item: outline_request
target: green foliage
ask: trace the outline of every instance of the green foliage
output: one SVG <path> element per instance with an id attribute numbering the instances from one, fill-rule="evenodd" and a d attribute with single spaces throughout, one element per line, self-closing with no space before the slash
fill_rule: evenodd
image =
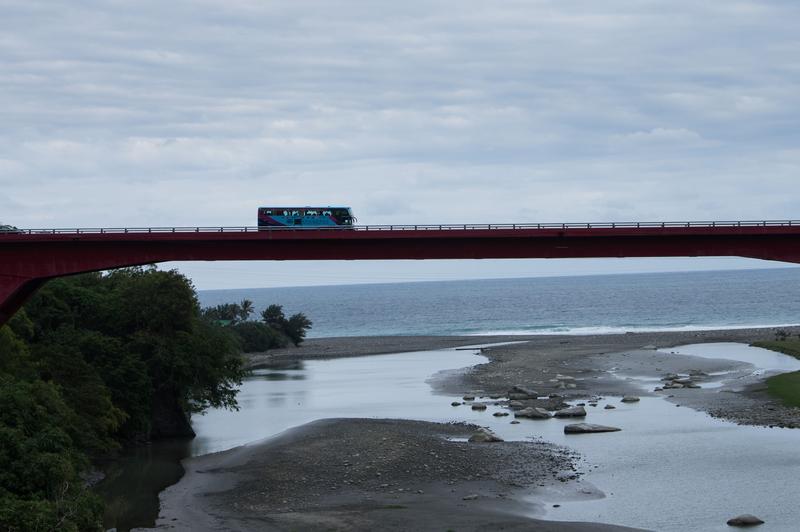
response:
<path id="1" fill-rule="evenodd" d="M 280 331 L 286 319 L 281 305 L 273 304 L 264 309 L 261 313 L 262 320 L 268 325 Z"/>
<path id="2" fill-rule="evenodd" d="M 291 340 L 296 347 L 304 340 L 307 330 L 311 327 L 312 323 L 304 314 L 298 313 L 292 316 L 288 319 L 286 318 L 281 305 L 273 304 L 266 308 L 261 314 L 262 319 L 265 323 Z"/>
<path id="3" fill-rule="evenodd" d="M 235 390 L 243 375 L 237 339 L 231 331 L 209 325 L 202 317 L 192 283 L 176 271 L 160 271 L 153 268 L 130 268 L 115 271 L 107 275 L 90 274 L 55 280 L 44 287 L 26 307 L 33 329 L 32 354 L 43 379 L 60 384 L 66 401 L 79 412 L 77 421 L 84 431 L 82 445 L 93 453 L 113 448 L 114 438 L 142 438 L 151 433 L 164 434 L 157 424 L 170 421 L 169 417 L 186 418 L 182 412 L 199 411 L 209 407 L 236 407 Z M 173 411 L 165 417 L 163 405 L 168 404 Z"/>
<path id="4" fill-rule="evenodd" d="M 229 326 L 230 330 L 238 337 L 240 346 L 244 352 L 259 352 L 271 349 L 286 347 L 290 341 L 297 347 L 303 340 L 312 323 L 306 316 L 301 313 L 296 314 L 287 319 L 281 305 L 272 304 L 261 312 L 262 323 L 247 320 L 254 311 L 252 301 L 246 299 L 239 303 L 222 304 L 202 309 L 201 314 L 205 321 L 218 325 Z"/>
<path id="5" fill-rule="evenodd" d="M 284 332 L 291 340 L 296 347 L 305 339 L 307 329 L 311 327 L 312 323 L 303 313 L 298 313 L 293 315 L 289 318 L 284 326 Z"/>
<path id="6" fill-rule="evenodd" d="M 762 341 L 751 344 L 756 347 L 759 347 L 775 351 L 800 359 L 800 339 L 791 339 L 785 336 L 781 336 L 781 338 L 774 341 Z"/>
<path id="7" fill-rule="evenodd" d="M 222 304 L 202 309 L 201 313 L 204 318 L 209 321 L 226 322 L 234 325 L 242 322 L 246 322 L 254 311 L 253 301 L 245 299 L 238 304 L 234 303 Z"/>
<path id="8" fill-rule="evenodd" d="M 125 413 L 125 418 L 118 429 L 117 436 L 125 440 L 130 440 L 150 432 L 151 424 L 151 407 L 148 399 L 153 397 L 153 384 L 144 361 L 132 351 L 123 339 L 112 337 L 96 331 L 87 331 L 77 341 L 78 349 L 88 364 L 92 366 L 105 384 L 110 393 L 114 406 Z"/>
<path id="9" fill-rule="evenodd" d="M 794 372 L 777 375 L 767 379 L 768 390 L 770 394 L 782 400 L 786 405 L 800 407 L 800 372 Z M 782 331 L 778 331 L 775 341 L 762 341 L 751 344 L 756 347 L 760 347 L 778 352 L 800 359 L 800 339 L 792 339 Z"/>
<path id="10" fill-rule="evenodd" d="M 132 268 L 112 272 L 107 279 L 112 288 L 109 300 L 112 314 L 106 317 L 105 323 L 111 324 L 110 331 L 123 337 L 144 331 L 166 337 L 178 331 L 191 332 L 198 321 L 199 307 L 194 289 L 190 281 L 176 271 L 161 271 L 153 269 Z"/>
<path id="11" fill-rule="evenodd" d="M 276 348 L 286 347 L 287 341 L 285 336 L 268 325 L 263 323 L 248 321 L 234 325 L 232 328 L 239 338 L 242 350 L 249 353 L 256 352 L 260 352 Z"/>
<path id="12" fill-rule="evenodd" d="M 214 407 L 237 409 L 236 390 L 245 374 L 239 350 L 262 350 L 285 346 L 289 340 L 298 345 L 311 323 L 301 313 L 286 319 L 279 305 L 268 308 L 272 323 L 248 321 L 254 310 L 252 300 L 200 310 L 192 283 L 176 271 L 160 271 L 153 268 L 129 268 L 106 274 L 95 273 L 52 280 L 0 331 L 0 530 L 17 531 L 40 530 L 92 531 L 100 529 L 101 504 L 85 486 L 79 475 L 89 466 L 88 456 L 104 455 L 124 442 L 160 435 L 192 434 L 186 414 Z M 220 326 L 220 321 L 229 321 L 233 326 Z"/>
<path id="13" fill-rule="evenodd" d="M 38 379 L 30 380 L 26 378 L 33 371 L 22 371 L 22 379 L 5 371 L 0 374 L 0 529 L 12 531 L 45 530 L 65 530 L 70 531 L 101 530 L 102 505 L 99 500 L 89 492 L 78 475 L 87 466 L 87 461 L 79 446 L 80 428 L 75 425 L 76 413 L 64 400 L 58 386 Z M 0 329 L 0 358 L 17 358 L 21 362 L 13 369 L 18 369 L 30 359 L 25 354 L 26 347 L 16 339 L 8 326 Z"/>
<path id="14" fill-rule="evenodd" d="M 79 336 L 71 331 L 65 331 L 64 336 L 49 337 L 47 342 L 33 345 L 34 358 L 40 370 L 40 376 L 44 381 L 58 384 L 64 401 L 75 412 L 71 422 L 77 431 L 76 437 L 80 447 L 91 453 L 104 453 L 118 447 L 114 437 L 117 430 L 126 417 L 125 413 L 113 404 L 110 391 L 98 373 L 84 359 L 76 344 L 71 341 Z"/>
<path id="15" fill-rule="evenodd" d="M 774 396 L 779 398 L 788 406 L 800 407 L 800 372 L 792 372 L 778 375 L 771 377 L 767 380 L 768 391 Z"/>
<path id="16" fill-rule="evenodd" d="M 247 299 L 243 299 L 239 304 L 240 311 L 239 316 L 242 321 L 247 321 L 252 313 L 255 311 L 254 306 L 252 301 Z"/>

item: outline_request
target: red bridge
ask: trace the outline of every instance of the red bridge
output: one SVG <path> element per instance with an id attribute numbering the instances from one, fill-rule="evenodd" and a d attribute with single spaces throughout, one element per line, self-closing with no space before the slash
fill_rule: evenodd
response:
<path id="1" fill-rule="evenodd" d="M 735 221 L 731 222 L 686 222 L 570 224 L 439 225 L 363 226 L 352 228 L 276 228 L 232 227 L 0 230 L 0 325 L 6 322 L 28 297 L 49 279 L 79 273 L 171 261 L 273 260 L 457 259 L 735 256 L 800 263 L 800 221 Z"/>

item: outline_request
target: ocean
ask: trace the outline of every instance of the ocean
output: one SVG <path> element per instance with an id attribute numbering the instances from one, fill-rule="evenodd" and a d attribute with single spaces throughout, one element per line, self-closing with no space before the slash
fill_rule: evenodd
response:
<path id="1" fill-rule="evenodd" d="M 643 331 L 695 330 L 763 326 L 784 326 L 800 324 L 800 268 L 605 275 L 588 276 L 346 285 L 282 288 L 264 288 L 199 291 L 199 298 L 202 306 L 252 299 L 258 312 L 272 304 L 282 305 L 287 315 L 302 311 L 314 324 L 307 337 L 405 335 L 577 334 L 596 334 Z"/>

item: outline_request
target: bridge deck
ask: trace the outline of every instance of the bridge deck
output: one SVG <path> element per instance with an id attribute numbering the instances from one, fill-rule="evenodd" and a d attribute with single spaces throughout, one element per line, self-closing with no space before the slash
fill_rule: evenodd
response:
<path id="1" fill-rule="evenodd" d="M 261 260 L 485 259 L 494 258 L 674 257 L 679 256 L 738 256 L 800 263 L 800 221 L 665 222 L 457 225 L 401 225 L 316 228 L 196 227 L 42 229 L 0 231 L 0 325 L 47 279 L 84 272 L 170 261 Z"/>
<path id="2" fill-rule="evenodd" d="M 684 221 L 662 222 L 603 222 L 567 223 L 478 224 L 365 225 L 349 227 L 335 226 L 311 227 L 264 227 L 242 226 L 168 227 L 93 228 L 61 228 L 0 230 L 0 237 L 7 235 L 85 234 L 176 233 L 225 233 L 321 231 L 328 232 L 353 231 L 432 231 L 517 230 L 628 229 L 654 229 L 707 228 L 800 227 L 800 220 L 769 220 L 767 221 Z"/>

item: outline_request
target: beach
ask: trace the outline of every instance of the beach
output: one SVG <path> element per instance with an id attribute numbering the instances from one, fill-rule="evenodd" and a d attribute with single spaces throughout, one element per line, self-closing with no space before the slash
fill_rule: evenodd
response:
<path id="1" fill-rule="evenodd" d="M 530 518 L 532 501 L 521 498 L 533 486 L 560 489 L 577 479 L 575 452 L 544 441 L 473 443 L 465 441 L 478 427 L 406 420 L 345 418 L 309 423 L 270 439 L 226 451 L 184 460 L 185 477 L 162 493 L 158 527 L 179 530 L 367 530 L 379 528 L 385 530 L 624 530 L 610 525 L 552 522 Z M 508 390 L 514 386 L 534 388 L 538 396 L 557 395 L 557 402 L 571 402 L 603 396 L 659 395 L 676 404 L 744 425 L 800 427 L 800 410 L 782 406 L 764 394 L 763 376 L 754 375 L 740 362 L 674 354 L 669 348 L 687 344 L 729 342 L 747 343 L 775 337 L 775 328 L 572 336 L 539 336 L 379 337 L 310 339 L 301 347 L 250 356 L 252 367 L 278 367 L 301 360 L 358 356 L 515 342 L 481 349 L 488 361 L 469 369 L 439 373 L 427 382 L 439 394 L 496 397 L 497 404 L 508 405 Z M 656 380 L 666 374 L 727 374 L 723 388 L 670 388 L 669 393 L 649 391 L 619 375 L 635 375 Z"/>

